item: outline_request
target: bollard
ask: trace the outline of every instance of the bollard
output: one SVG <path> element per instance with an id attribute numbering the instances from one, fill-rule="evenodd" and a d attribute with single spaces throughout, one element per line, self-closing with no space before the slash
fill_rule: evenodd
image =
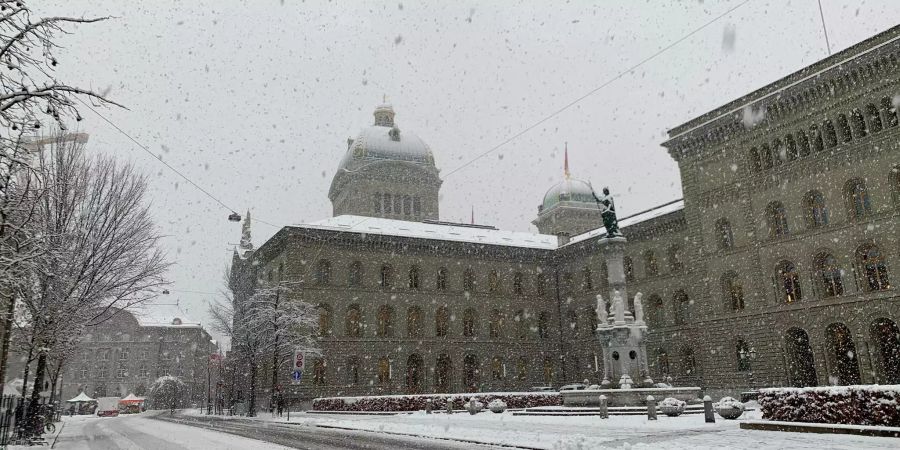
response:
<path id="1" fill-rule="evenodd" d="M 446 404 L 446 413 L 449 414 L 453 414 L 453 400 L 452 398 L 448 398 Z"/>
<path id="2" fill-rule="evenodd" d="M 703 398 L 704 405 L 705 423 L 715 423 L 715 418 L 713 410 L 711 398 L 708 395 Z"/>
<path id="3" fill-rule="evenodd" d="M 600 406 L 600 415 L 601 419 L 608 419 L 609 416 L 608 411 L 607 397 L 605 395 L 601 395 L 599 396 Z"/>
<path id="4" fill-rule="evenodd" d="M 431 398 L 427 398 L 429 399 L 426 399 L 425 410 L 426 414 L 432 414 L 433 402 Z"/>
<path id="5" fill-rule="evenodd" d="M 657 416 L 655 399 L 652 395 L 648 395 L 646 399 L 647 408 L 648 420 L 657 420 Z"/>

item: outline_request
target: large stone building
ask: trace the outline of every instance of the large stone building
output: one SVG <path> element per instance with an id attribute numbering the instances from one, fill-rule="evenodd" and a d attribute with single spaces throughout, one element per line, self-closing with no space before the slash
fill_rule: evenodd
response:
<path id="1" fill-rule="evenodd" d="M 642 292 L 649 323 L 648 347 L 653 378 L 671 377 L 676 385 L 697 385 L 713 392 L 733 392 L 762 386 L 900 382 L 900 299 L 892 282 L 900 256 L 900 126 L 900 27 L 895 27 L 671 130 L 664 144 L 681 172 L 683 198 L 620 221 L 628 242 L 625 270 L 630 294 Z M 336 217 L 305 225 L 285 227 L 256 251 L 247 246 L 234 258 L 233 280 L 241 280 L 243 292 L 276 279 L 300 282 L 292 298 L 321 305 L 320 334 L 323 354 L 309 363 L 302 384 L 289 392 L 296 397 L 393 393 L 516 390 L 588 379 L 598 383 L 602 368 L 595 336 L 595 296 L 608 294 L 606 272 L 596 241 L 604 234 L 589 184 L 568 176 L 547 191 L 534 222 L 541 234 L 509 232 L 482 226 L 438 222 L 437 193 L 441 183 L 430 149 L 419 139 L 395 126 L 393 108 L 384 104 L 375 111 L 375 124 L 350 143 L 329 191 Z"/>

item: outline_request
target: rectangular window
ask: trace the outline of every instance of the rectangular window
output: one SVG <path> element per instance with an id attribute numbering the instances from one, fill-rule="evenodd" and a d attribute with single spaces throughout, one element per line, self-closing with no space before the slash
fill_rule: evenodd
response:
<path id="1" fill-rule="evenodd" d="M 127 360 L 129 355 L 128 354 L 128 349 L 127 349 L 124 348 L 120 350 L 119 355 L 119 359 L 122 360 Z"/>
<path id="2" fill-rule="evenodd" d="M 420 216 L 421 214 L 421 205 L 420 198 L 418 197 L 414 197 L 413 200 L 413 207 L 414 215 L 416 216 Z"/>
<path id="3" fill-rule="evenodd" d="M 122 366 L 119 366 L 117 370 L 117 375 L 116 373 L 117 378 L 123 378 L 126 376 L 127 372 L 127 371 L 126 367 Z"/>
<path id="4" fill-rule="evenodd" d="M 383 213 L 384 211 L 383 209 L 382 196 L 380 193 L 376 193 L 373 197 L 373 208 L 374 212 L 379 213 Z"/>
<path id="5" fill-rule="evenodd" d="M 385 193 L 383 195 L 383 209 L 384 213 L 390 214 L 393 213 L 393 206 L 391 194 Z"/>

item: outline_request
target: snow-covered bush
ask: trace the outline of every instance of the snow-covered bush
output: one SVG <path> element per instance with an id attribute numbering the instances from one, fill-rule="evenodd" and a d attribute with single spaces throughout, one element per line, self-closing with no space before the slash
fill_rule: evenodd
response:
<path id="1" fill-rule="evenodd" d="M 313 410 L 326 411 L 413 411 L 424 410 L 426 399 L 431 398 L 433 402 L 433 409 L 446 409 L 449 402 L 455 410 L 465 410 L 470 398 L 475 397 L 482 401 L 489 403 L 496 399 L 500 399 L 510 408 L 518 409 L 545 406 L 558 406 L 562 404 L 561 397 L 558 392 L 526 392 L 522 393 L 500 392 L 498 393 L 436 394 L 426 395 L 402 395 L 355 397 L 336 397 L 318 398 L 313 400 Z"/>
<path id="2" fill-rule="evenodd" d="M 719 402 L 714 405 L 714 408 L 720 416 L 726 419 L 737 419 L 744 413 L 744 404 L 732 397 L 724 397 Z"/>
<path id="3" fill-rule="evenodd" d="M 502 399 L 497 398 L 489 402 L 488 407 L 493 413 L 502 413 L 507 409 L 507 405 Z"/>
<path id="4" fill-rule="evenodd" d="M 468 403 L 466 407 L 467 411 L 472 415 L 479 413 L 483 409 L 484 405 L 483 403 L 479 401 L 475 398 L 471 398 Z"/>
<path id="5" fill-rule="evenodd" d="M 681 415 L 684 412 L 686 404 L 685 402 L 678 399 L 672 397 L 668 397 L 659 403 L 659 407 L 661 412 L 666 415 L 673 417 Z"/>
<path id="6" fill-rule="evenodd" d="M 782 388 L 760 389 L 759 402 L 764 419 L 776 421 L 820 423 L 889 426 L 900 427 L 900 385 L 857 385 L 851 386 L 816 387 L 804 388 Z"/>

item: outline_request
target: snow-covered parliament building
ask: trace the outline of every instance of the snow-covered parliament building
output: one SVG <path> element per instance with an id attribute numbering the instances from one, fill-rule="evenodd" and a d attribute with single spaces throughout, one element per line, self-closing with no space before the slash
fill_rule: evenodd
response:
<path id="1" fill-rule="evenodd" d="M 619 221 L 628 242 L 625 270 L 631 294 L 642 292 L 649 326 L 648 351 L 653 379 L 671 376 L 675 385 L 699 386 L 709 391 L 734 393 L 758 387 L 900 382 L 900 229 L 900 27 L 895 27 L 670 130 L 663 146 L 680 166 L 683 199 Z M 254 251 L 247 238 L 234 257 L 232 280 L 240 292 L 282 279 L 301 283 L 293 298 L 319 305 L 322 356 L 309 359 L 301 385 L 291 387 L 287 366 L 278 376 L 293 399 L 338 395 L 517 390 L 582 381 L 599 382 L 602 371 L 594 308 L 597 293 L 608 295 L 606 271 L 596 241 L 605 233 L 589 184 L 567 174 L 540 199 L 534 221 L 540 234 L 504 231 L 489 226 L 440 222 L 438 195 L 442 182 L 430 147 L 409 130 L 400 127 L 389 104 L 374 111 L 374 123 L 349 142 L 328 192 L 335 216 L 306 225 L 285 227 Z"/>

